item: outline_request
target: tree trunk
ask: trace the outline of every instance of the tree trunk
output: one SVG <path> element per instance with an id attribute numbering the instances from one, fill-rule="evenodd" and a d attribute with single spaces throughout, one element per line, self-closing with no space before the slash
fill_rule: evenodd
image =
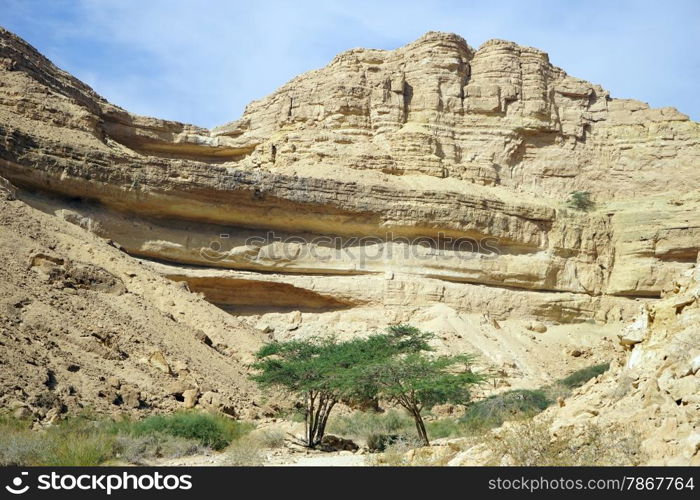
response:
<path id="1" fill-rule="evenodd" d="M 419 439 L 422 439 L 424 446 L 430 446 L 428 435 L 420 411 L 415 406 L 410 410 L 413 416 L 415 423 Z"/>
<path id="2" fill-rule="evenodd" d="M 317 393 L 311 392 L 307 394 L 307 399 L 305 417 L 305 443 L 307 447 L 314 448 L 320 443 L 324 436 L 327 423 L 330 414 L 333 408 L 337 404 L 337 399 L 331 394 Z"/>
<path id="3" fill-rule="evenodd" d="M 336 403 L 336 400 L 330 400 L 325 411 L 320 423 L 318 435 L 318 442 L 320 443 L 323 438 L 325 434 L 326 425 L 331 411 Z"/>
<path id="4" fill-rule="evenodd" d="M 427 431 L 424 424 L 421 413 L 421 410 L 414 398 L 409 396 L 405 396 L 396 400 L 402 406 L 413 416 L 416 427 L 418 438 L 423 442 L 424 446 L 430 446 Z"/>
<path id="5" fill-rule="evenodd" d="M 316 405 L 315 407 L 316 397 L 312 391 L 307 396 L 307 406 L 305 416 L 305 438 L 307 447 L 313 448 L 317 425 L 315 414 Z"/>

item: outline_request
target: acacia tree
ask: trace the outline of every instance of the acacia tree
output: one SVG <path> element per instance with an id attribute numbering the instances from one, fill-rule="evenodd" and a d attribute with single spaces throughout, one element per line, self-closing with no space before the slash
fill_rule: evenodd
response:
<path id="1" fill-rule="evenodd" d="M 429 446 L 429 439 L 422 415 L 423 409 L 429 409 L 438 404 L 449 403 L 463 403 L 470 399 L 470 387 L 485 380 L 486 376 L 472 372 L 471 366 L 475 358 L 471 355 L 445 356 L 432 356 L 423 350 L 391 357 L 378 364 L 362 369 L 367 386 L 380 397 L 400 405 L 413 417 L 418 435 L 425 445 Z"/>
<path id="2" fill-rule="evenodd" d="M 307 341 L 273 342 L 262 347 L 256 355 L 258 360 L 252 366 L 260 372 L 250 377 L 263 387 L 278 386 L 293 394 L 301 396 L 305 399 L 305 442 L 307 446 L 314 447 L 319 444 L 324 434 L 328 416 L 341 396 L 341 391 L 336 382 L 336 367 L 329 363 L 328 354 L 334 346 L 333 340 L 322 340 L 314 339 Z"/>
<path id="3" fill-rule="evenodd" d="M 321 339 L 316 338 L 283 342 L 273 342 L 262 347 L 256 355 L 258 361 L 252 366 L 259 372 L 250 377 L 263 387 L 279 387 L 303 399 L 305 403 L 305 444 L 312 448 L 318 445 L 323 438 L 330 413 L 339 401 L 361 400 L 372 396 L 376 391 L 376 385 L 365 377 L 366 370 L 399 355 L 429 349 L 427 342 L 430 335 L 408 326 L 397 326 L 388 329 L 387 333 L 338 343 L 334 338 Z"/>

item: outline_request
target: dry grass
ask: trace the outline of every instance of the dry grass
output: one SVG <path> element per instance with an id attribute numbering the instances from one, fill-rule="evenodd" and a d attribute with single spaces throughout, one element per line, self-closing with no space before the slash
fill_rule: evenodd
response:
<path id="1" fill-rule="evenodd" d="M 384 452 L 380 454 L 367 455 L 366 465 L 371 466 L 389 466 L 394 467 L 401 466 L 418 465 L 407 458 L 408 451 L 421 447 L 422 445 L 418 438 L 404 435 L 397 438 L 394 442 L 387 446 Z"/>
<path id="2" fill-rule="evenodd" d="M 174 458 L 203 452 L 210 449 L 219 449 L 238 439 L 250 430 L 251 426 L 237 422 L 222 416 L 195 412 L 183 412 L 164 416 L 152 416 L 139 421 L 114 422 L 88 414 L 71 417 L 40 431 L 31 430 L 31 422 L 14 419 L 10 416 L 0 415 L 0 466 L 94 466 L 117 460 L 138 464 L 153 458 Z"/>
<path id="3" fill-rule="evenodd" d="M 549 431 L 550 423 L 529 421 L 505 429 L 500 438 L 486 443 L 494 452 L 495 462 L 490 465 L 541 466 L 591 466 L 595 465 L 616 466 L 625 466 L 638 465 L 644 461 L 644 456 L 641 450 L 641 438 L 637 433 L 618 427 L 603 427 L 593 424 L 588 425 L 575 434 L 572 430 L 554 438 Z"/>
<path id="4" fill-rule="evenodd" d="M 264 448 L 260 441 L 252 437 L 247 436 L 235 442 L 227 448 L 226 453 L 225 465 L 232 466 L 260 466 L 264 464 L 266 460 L 263 450 Z"/>
<path id="5" fill-rule="evenodd" d="M 281 448 L 285 446 L 285 435 L 283 431 L 276 429 L 269 429 L 251 434 L 250 438 L 256 440 L 263 448 L 272 449 Z"/>
<path id="6" fill-rule="evenodd" d="M 226 451 L 226 456 L 225 465 L 234 466 L 259 466 L 264 465 L 268 460 L 264 451 L 274 449 L 285 447 L 285 436 L 282 431 L 273 429 L 268 429 L 246 435 L 229 446 Z"/>
<path id="7" fill-rule="evenodd" d="M 157 458 L 177 458 L 206 452 L 208 448 L 200 444 L 198 441 L 174 436 L 170 436 L 162 433 L 156 433 L 152 434 L 137 436 L 125 434 L 120 434 L 115 437 L 115 450 L 116 454 L 115 458 L 133 464 L 141 464 L 150 459 Z"/>

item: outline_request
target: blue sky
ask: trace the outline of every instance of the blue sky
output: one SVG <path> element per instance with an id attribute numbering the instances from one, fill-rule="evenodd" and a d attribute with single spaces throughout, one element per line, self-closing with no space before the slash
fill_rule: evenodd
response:
<path id="1" fill-rule="evenodd" d="M 410 42 L 429 30 L 452 31 L 461 35 L 475 48 L 490 38 L 503 38 L 547 51 L 552 62 L 572 75 L 603 85 L 615 97 L 633 97 L 656 107 L 672 106 L 700 121 L 700 1 L 544 1 L 392 0 L 314 1 L 58 0 L 0 0 L 0 25 L 23 37 L 58 65 L 92 86 L 99 94 L 132 112 L 211 127 L 238 118 L 248 102 L 265 96 L 296 75 L 325 65 L 339 52 L 356 47 L 393 49 Z"/>

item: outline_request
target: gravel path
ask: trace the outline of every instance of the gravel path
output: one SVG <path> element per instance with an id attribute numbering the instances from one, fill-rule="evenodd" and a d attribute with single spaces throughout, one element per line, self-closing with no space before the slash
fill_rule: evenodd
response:
<path id="1" fill-rule="evenodd" d="M 302 457 L 294 462 L 278 464 L 279 466 L 302 467 L 306 467 L 341 466 L 339 467 L 364 466 L 366 455 L 328 453 L 326 454 L 304 457 Z"/>

